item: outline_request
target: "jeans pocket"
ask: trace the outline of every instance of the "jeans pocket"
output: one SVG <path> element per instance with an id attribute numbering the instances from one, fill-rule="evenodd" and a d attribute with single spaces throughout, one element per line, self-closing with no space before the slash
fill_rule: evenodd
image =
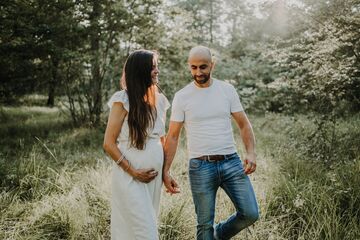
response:
<path id="1" fill-rule="evenodd" d="M 195 170 L 199 169 L 202 165 L 203 164 L 203 160 L 195 159 L 190 159 L 189 164 L 189 169 L 191 170 Z"/>
<path id="2" fill-rule="evenodd" d="M 231 160 L 231 164 L 234 170 L 236 170 L 240 175 L 244 174 L 244 168 L 243 163 L 239 157 L 237 156 L 232 159 Z"/>

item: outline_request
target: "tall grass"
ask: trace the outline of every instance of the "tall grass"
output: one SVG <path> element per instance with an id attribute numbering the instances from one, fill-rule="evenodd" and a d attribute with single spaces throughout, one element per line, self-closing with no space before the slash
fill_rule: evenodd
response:
<path id="1" fill-rule="evenodd" d="M 340 120 L 337 124 L 325 123 L 322 129 L 316 124 L 304 117 L 291 118 L 272 115 L 268 117 L 267 126 L 272 130 L 274 138 L 265 147 L 272 152 L 273 158 L 278 159 L 279 171 L 275 181 L 274 192 L 275 198 L 269 200 L 270 216 L 279 216 L 282 220 L 279 225 L 283 238 L 290 239 L 360 239 L 360 173 L 360 152 L 358 147 L 360 130 L 359 124 L 360 120 L 358 116 L 345 120 Z M 284 135 L 286 140 L 276 135 Z"/>
<path id="2" fill-rule="evenodd" d="M 2 123 L 0 127 L 0 131 L 5 137 L 1 139 L 2 149 L 0 159 L 1 168 L 0 203 L 1 216 L 0 221 L 0 239 L 95 239 L 108 238 L 109 214 L 108 200 L 110 195 L 109 186 L 109 162 L 104 161 L 104 155 L 101 149 L 101 140 L 102 130 L 81 128 L 73 128 L 70 123 L 58 110 L 39 107 L 19 107 L 15 108 L 2 108 Z"/>
<path id="3" fill-rule="evenodd" d="M 0 224 L 0 239 L 109 239 L 110 208 L 109 203 L 110 195 L 110 162 L 106 158 L 101 148 L 103 129 L 74 128 L 60 112 L 53 109 L 34 107 L 18 107 L 14 108 L 3 108 L 0 131 L 5 137 L 1 140 L 4 147 L 1 153 L 1 180 L 0 207 L 1 211 Z M 161 239 L 194 239 L 196 228 L 196 220 L 188 180 L 186 151 L 183 137 L 173 167 L 173 173 L 181 187 L 181 194 L 170 196 L 163 191 L 161 202 L 161 212 L 159 218 L 159 230 Z M 239 236 L 251 239 L 264 239 L 272 232 L 273 222 L 267 220 L 263 217 L 259 224 Z M 222 220 L 233 213 L 234 209 L 230 201 L 223 191 L 219 191 L 217 202 L 216 221 Z M 256 189 L 261 195 L 261 206 L 265 206 L 264 202 L 268 192 L 262 184 L 264 179 L 254 179 Z"/>
<path id="4" fill-rule="evenodd" d="M 1 149 L 0 156 L 0 239 L 110 239 L 110 162 L 105 156 L 101 147 L 104 129 L 74 128 L 71 123 L 59 110 L 39 107 L 2 108 L 0 116 Z M 276 115 L 265 116 L 250 116 L 256 132 L 258 149 L 258 167 L 256 173 L 250 176 L 259 202 L 261 216 L 259 221 L 233 238 L 234 239 L 337 239 L 356 239 L 359 235 L 359 174 L 360 169 L 358 153 L 350 141 L 358 132 L 358 118 L 340 122 L 339 136 L 348 136 L 338 140 L 339 151 L 345 146 L 349 146 L 351 153 L 357 159 L 349 160 L 349 156 L 339 164 L 328 165 L 324 162 L 309 159 L 312 153 L 305 151 L 320 141 L 309 142 L 304 127 L 310 133 L 315 125 L 302 116 L 294 118 Z M 183 136 L 171 171 L 181 187 L 181 193 L 171 196 L 162 191 L 159 225 L 160 239 L 165 240 L 188 240 L 196 238 L 196 219 L 188 179 L 188 160 Z M 223 220 L 235 211 L 230 200 L 221 189 L 216 202 L 216 222 Z M 236 140 L 239 147 L 241 142 L 236 129 Z"/>

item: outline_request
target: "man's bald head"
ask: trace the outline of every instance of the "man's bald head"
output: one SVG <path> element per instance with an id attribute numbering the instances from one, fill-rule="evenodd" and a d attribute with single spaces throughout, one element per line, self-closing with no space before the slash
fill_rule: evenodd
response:
<path id="1" fill-rule="evenodd" d="M 189 53 L 188 61 L 193 60 L 191 59 L 204 60 L 210 62 L 212 62 L 212 56 L 211 51 L 208 47 L 202 46 L 196 46 L 191 49 Z"/>
<path id="2" fill-rule="evenodd" d="M 212 60 L 212 55 L 210 49 L 206 47 L 202 46 L 196 46 L 190 50 L 189 55 L 188 62 L 191 73 L 197 85 L 203 87 L 208 87 L 211 81 L 209 81 L 211 77 L 211 73 L 213 69 L 214 65 L 214 63 Z"/>

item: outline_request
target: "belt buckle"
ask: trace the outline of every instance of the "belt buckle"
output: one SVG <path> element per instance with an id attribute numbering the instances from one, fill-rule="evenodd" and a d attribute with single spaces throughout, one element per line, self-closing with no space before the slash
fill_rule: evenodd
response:
<path id="1" fill-rule="evenodd" d="M 210 155 L 206 155 L 206 161 L 210 162 L 211 163 L 218 161 L 216 160 L 212 160 L 210 159 Z"/>

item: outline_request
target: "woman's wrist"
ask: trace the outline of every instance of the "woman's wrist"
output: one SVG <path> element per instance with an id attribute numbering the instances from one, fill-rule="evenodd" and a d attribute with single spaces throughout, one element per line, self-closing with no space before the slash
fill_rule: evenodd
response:
<path id="1" fill-rule="evenodd" d="M 115 161 L 120 168 L 127 173 L 133 177 L 135 177 L 136 173 L 136 169 L 134 169 L 131 165 L 130 161 L 126 159 L 124 155 L 122 155 L 119 159 Z"/>
<path id="2" fill-rule="evenodd" d="M 136 169 L 134 169 L 130 164 L 128 167 L 124 168 L 124 171 L 128 173 L 130 176 L 135 177 L 136 177 Z"/>

